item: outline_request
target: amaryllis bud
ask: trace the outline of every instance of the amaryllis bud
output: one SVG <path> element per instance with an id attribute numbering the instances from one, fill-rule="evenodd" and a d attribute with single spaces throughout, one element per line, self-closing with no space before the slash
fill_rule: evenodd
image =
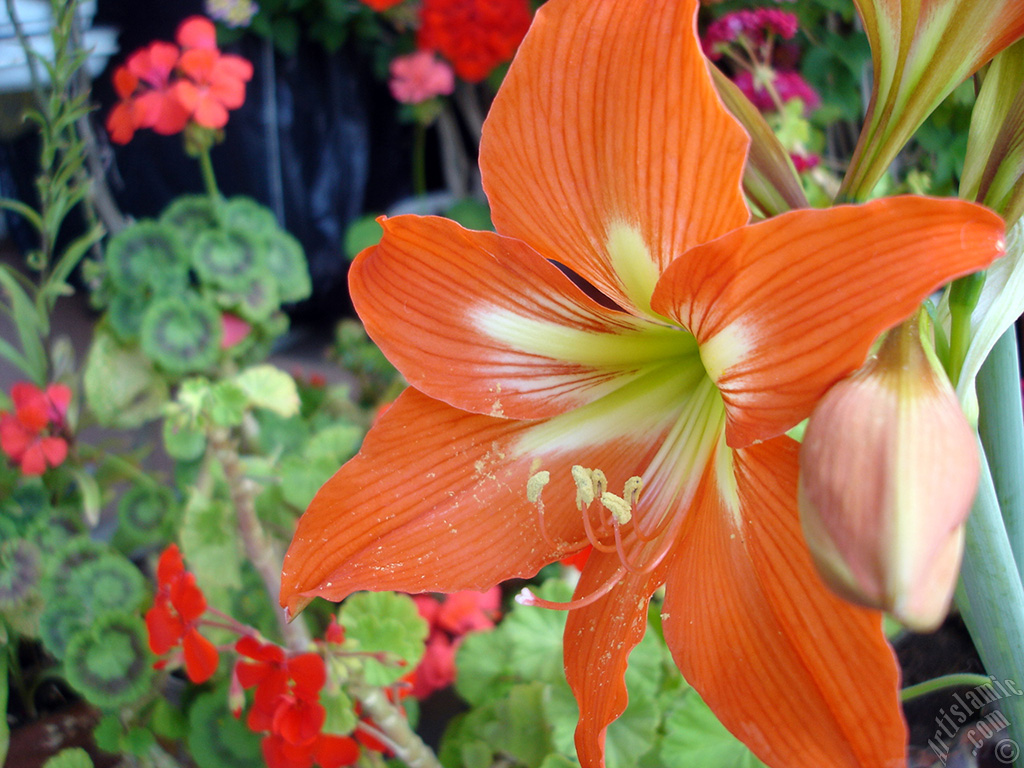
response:
<path id="1" fill-rule="evenodd" d="M 948 611 L 962 556 L 964 524 L 976 491 L 980 466 L 974 432 L 960 409 L 952 387 L 914 319 L 890 331 L 877 352 L 861 369 L 834 386 L 822 399 L 809 420 L 800 454 L 800 509 L 805 537 L 822 577 L 839 594 L 855 603 L 888 611 L 911 629 L 928 632 L 939 625 Z"/>

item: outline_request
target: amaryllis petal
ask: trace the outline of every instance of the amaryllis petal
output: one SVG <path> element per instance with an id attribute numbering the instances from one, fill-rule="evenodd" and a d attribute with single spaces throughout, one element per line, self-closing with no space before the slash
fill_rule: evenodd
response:
<path id="1" fill-rule="evenodd" d="M 284 563 L 281 600 L 293 612 L 302 608 L 316 594 L 336 601 L 359 589 L 391 589 L 410 592 L 481 590 L 514 576 L 532 576 L 542 566 L 582 547 L 586 540 L 574 502 L 576 491 L 571 475 L 572 464 L 602 468 L 617 483 L 664 458 L 657 450 L 689 400 L 687 371 L 669 367 L 579 410 L 540 422 L 518 422 L 461 412 L 411 389 L 406 390 L 371 430 L 360 453 L 323 486 L 302 518 Z M 543 492 L 545 532 L 540 529 L 541 515 L 525 494 L 528 479 L 539 470 L 550 471 L 550 483 Z M 681 440 L 690 436 L 682 429 L 671 432 Z M 648 393 L 647 399 L 637 397 L 632 386 Z"/>
<path id="2" fill-rule="evenodd" d="M 696 3 L 620 0 L 592 3 L 552 0 L 541 7 L 485 122 L 480 155 L 481 172 L 497 230 L 525 241 L 545 256 L 570 267 L 619 303 L 646 313 L 653 284 L 670 261 L 688 248 L 744 224 L 749 216 L 739 188 L 748 140 L 716 96 L 694 32 Z"/>
<path id="3" fill-rule="evenodd" d="M 808 416 L 814 404 L 832 383 L 861 366 L 876 336 L 910 315 L 928 294 L 955 277 L 984 268 L 1003 252 L 1004 224 L 996 215 L 973 204 L 905 196 L 823 210 L 794 211 L 733 232 L 685 254 L 666 272 L 653 298 L 654 309 L 677 320 L 697 337 L 705 367 L 720 388 L 727 407 L 729 444 L 737 448 L 781 433 Z"/>
<path id="4" fill-rule="evenodd" d="M 871 46 L 874 78 L 873 91 L 864 129 L 861 134 L 849 173 L 843 182 L 840 194 L 850 199 L 861 199 L 870 192 L 902 147 L 930 113 L 953 89 L 1001 50 L 1024 35 L 1024 4 L 1017 0 L 855 0 Z"/>
<path id="5" fill-rule="evenodd" d="M 894 657 L 880 630 L 881 614 L 851 606 L 833 595 L 818 578 L 801 535 L 796 509 L 797 443 L 784 437 L 732 453 L 734 480 L 708 486 L 703 503 L 667 577 L 663 621 L 666 640 L 684 676 L 727 727 L 773 768 L 856 768 L 903 765 L 906 735 L 898 705 L 899 672 Z"/>
<path id="6" fill-rule="evenodd" d="M 677 329 L 652 326 L 625 313 L 606 309 L 584 295 L 562 272 L 523 243 L 491 233 L 469 231 L 446 219 L 405 216 L 383 221 L 384 235 L 380 245 L 359 255 L 350 272 L 351 296 L 370 335 L 411 384 L 430 396 L 467 411 L 507 418 L 544 418 L 591 402 L 673 357 L 697 356 L 693 338 Z"/>
<path id="7" fill-rule="evenodd" d="M 603 765 L 605 732 L 609 724 L 623 712 L 628 701 L 624 678 L 629 654 L 642 638 L 647 625 L 649 597 L 664 581 L 668 564 L 667 560 L 649 573 L 627 574 L 607 596 L 590 605 L 569 611 L 565 633 L 565 663 L 566 677 L 580 705 L 580 714 L 575 740 L 580 763 L 586 766 Z M 598 588 L 623 567 L 617 556 L 595 551 L 588 560 L 575 591 L 578 598 Z"/>

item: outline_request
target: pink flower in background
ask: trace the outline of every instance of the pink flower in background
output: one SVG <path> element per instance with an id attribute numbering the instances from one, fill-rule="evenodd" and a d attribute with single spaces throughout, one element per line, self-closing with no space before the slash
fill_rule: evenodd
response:
<path id="1" fill-rule="evenodd" d="M 750 10 L 741 10 L 726 14 L 710 24 L 701 40 L 702 47 L 706 55 L 714 61 L 722 57 L 724 47 L 730 44 L 742 41 L 752 48 L 758 48 L 777 38 L 787 40 L 793 38 L 798 29 L 798 18 L 793 14 L 782 10 L 767 8 L 761 8 Z"/>
<path id="2" fill-rule="evenodd" d="M 803 102 L 806 112 L 811 112 L 820 105 L 820 97 L 810 84 L 796 71 L 774 71 L 772 75 L 772 86 L 783 104 L 798 98 Z M 754 105 L 763 111 L 774 111 L 778 108 L 769 91 L 762 83 L 757 81 L 750 71 L 742 70 L 735 75 L 733 81 Z"/>
<path id="3" fill-rule="evenodd" d="M 438 59 L 431 51 L 418 51 L 411 54 L 397 57 L 391 62 L 389 88 L 394 98 L 401 103 L 418 104 L 439 95 L 447 95 L 453 93 L 455 82 L 454 72 L 448 64 Z"/>
<path id="4" fill-rule="evenodd" d="M 500 602 L 500 589 L 495 587 L 485 592 L 465 591 L 450 594 L 442 601 L 431 595 L 414 595 L 413 599 L 421 616 L 430 623 L 430 633 L 427 640 L 425 653 L 416 670 L 412 696 L 421 701 L 434 692 L 452 684 L 456 677 L 455 653 L 464 635 L 470 632 L 492 629 L 497 616 Z"/>

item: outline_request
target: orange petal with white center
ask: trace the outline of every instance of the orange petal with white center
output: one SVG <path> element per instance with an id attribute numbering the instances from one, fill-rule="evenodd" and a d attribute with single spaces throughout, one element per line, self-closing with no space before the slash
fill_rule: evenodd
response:
<path id="1" fill-rule="evenodd" d="M 569 611 L 564 638 L 564 655 L 566 676 L 579 705 L 580 717 L 576 732 L 577 755 L 582 768 L 598 768 L 604 765 L 604 743 L 607 726 L 624 711 L 628 699 L 624 678 L 629 654 L 642 638 L 646 629 L 650 596 L 663 583 L 668 561 L 648 574 L 627 574 L 605 597 L 590 605 Z M 583 597 L 614 576 L 621 566 L 616 555 L 594 551 L 588 560 L 575 591 L 575 598 Z"/>
<path id="2" fill-rule="evenodd" d="M 507 578 L 533 576 L 541 566 L 581 548 L 586 541 L 570 471 L 573 464 L 602 468 L 611 477 L 629 478 L 652 459 L 687 395 L 677 370 L 667 366 L 660 374 L 648 376 L 599 402 L 546 421 L 519 422 L 458 411 L 411 388 L 406 390 L 370 431 L 359 454 L 323 486 L 301 519 L 284 563 L 281 602 L 294 613 L 317 595 L 336 601 L 359 589 L 448 592 L 486 589 Z M 550 482 L 543 492 L 545 533 L 540 530 L 537 506 L 526 499 L 527 480 L 542 469 L 550 472 Z"/>
<path id="3" fill-rule="evenodd" d="M 929 294 L 952 279 L 985 268 L 1004 251 L 1004 224 L 993 212 L 972 203 L 907 196 L 821 210 L 794 211 L 736 231 L 685 254 L 670 267 L 659 284 L 653 303 L 655 310 L 678 321 L 698 338 L 705 367 L 720 389 L 728 410 L 727 436 L 730 446 L 740 447 L 781 434 L 809 415 L 818 398 L 835 382 L 861 365 L 878 334 L 908 317 Z"/>
<path id="4" fill-rule="evenodd" d="M 540 8 L 484 124 L 480 155 L 483 182 L 498 231 L 524 240 L 545 256 L 570 267 L 623 306 L 647 313 L 656 280 L 674 256 L 745 223 L 749 216 L 740 190 L 748 139 L 715 93 L 695 32 L 696 1 L 612 0 L 605 2 L 549 1 Z"/>
<path id="5" fill-rule="evenodd" d="M 802 538 L 796 509 L 797 443 L 785 437 L 735 452 L 723 446 L 717 487 L 710 485 L 667 576 L 663 620 L 665 638 L 681 671 L 723 724 L 771 768 L 895 768 L 904 766 L 906 734 L 899 707 L 899 672 L 892 652 L 883 637 L 880 613 L 851 606 L 833 595 L 819 579 Z"/>
<path id="6" fill-rule="evenodd" d="M 678 329 L 652 323 L 599 305 L 577 288 L 560 270 L 520 241 L 486 232 L 469 231 L 448 220 L 435 217 L 402 216 L 381 221 L 385 233 L 379 245 L 360 254 L 350 270 L 350 289 L 354 304 L 370 336 L 416 389 L 460 409 L 498 417 L 541 419 L 573 409 L 617 389 L 668 360 L 697 359 L 694 337 Z"/>

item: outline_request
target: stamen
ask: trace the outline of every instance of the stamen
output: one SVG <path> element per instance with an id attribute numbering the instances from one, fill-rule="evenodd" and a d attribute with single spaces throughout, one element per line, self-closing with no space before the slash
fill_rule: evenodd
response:
<path id="1" fill-rule="evenodd" d="M 640 492 L 643 486 L 643 479 L 638 476 L 632 476 L 625 483 L 623 491 L 622 498 L 632 507 L 637 504 Z"/>
<path id="2" fill-rule="evenodd" d="M 546 471 L 540 471 L 531 476 L 527 483 L 526 495 L 529 502 L 535 504 L 537 508 L 537 518 L 538 528 L 544 543 L 553 549 L 560 548 L 565 542 L 556 542 L 548 533 L 545 521 L 544 504 L 541 495 L 543 489 L 550 480 L 550 473 Z"/>
<path id="3" fill-rule="evenodd" d="M 615 523 L 620 526 L 628 523 L 632 518 L 632 511 L 629 503 L 616 495 L 606 491 L 601 496 L 601 502 L 604 507 L 610 511 Z"/>
<path id="4" fill-rule="evenodd" d="M 609 593 L 622 579 L 626 573 L 625 569 L 618 569 L 605 583 L 586 596 L 567 602 L 556 602 L 537 597 L 529 588 L 525 588 L 514 598 L 519 605 L 541 607 L 556 610 L 571 610 L 585 607 L 592 604 Z"/>
<path id="5" fill-rule="evenodd" d="M 581 511 L 591 503 L 593 502 L 595 496 L 594 487 L 591 471 L 579 465 L 573 465 L 571 468 L 571 473 L 577 489 L 576 502 L 577 509 Z"/>
<path id="6" fill-rule="evenodd" d="M 547 471 L 540 471 L 530 477 L 527 483 L 527 498 L 530 503 L 538 503 L 542 492 L 544 488 L 550 481 L 550 473 Z"/>
<path id="7" fill-rule="evenodd" d="M 590 519 L 589 506 L 582 510 L 582 517 L 586 534 L 589 542 L 596 550 L 605 553 L 610 553 L 615 551 L 615 547 L 610 545 L 604 544 L 599 539 L 594 530 Z"/>

